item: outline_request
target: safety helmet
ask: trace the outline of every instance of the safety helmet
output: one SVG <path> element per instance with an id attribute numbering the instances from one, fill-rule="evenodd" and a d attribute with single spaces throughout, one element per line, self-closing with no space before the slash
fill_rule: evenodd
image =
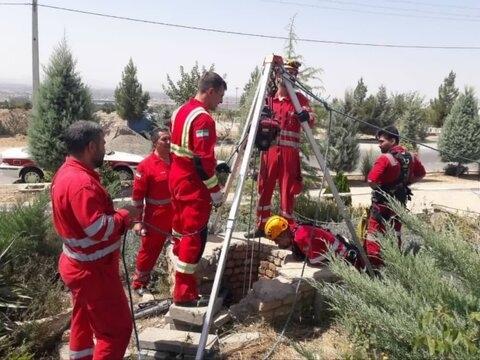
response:
<path id="1" fill-rule="evenodd" d="M 281 233 L 287 229 L 289 225 L 287 220 L 284 218 L 280 216 L 276 215 L 270 217 L 267 221 L 265 225 L 264 230 L 266 237 L 272 240 L 275 240 Z"/>
<path id="2" fill-rule="evenodd" d="M 298 73 L 298 70 L 301 65 L 301 64 L 298 60 L 292 59 L 286 59 L 284 63 L 284 68 L 287 70 L 296 70 Z"/>

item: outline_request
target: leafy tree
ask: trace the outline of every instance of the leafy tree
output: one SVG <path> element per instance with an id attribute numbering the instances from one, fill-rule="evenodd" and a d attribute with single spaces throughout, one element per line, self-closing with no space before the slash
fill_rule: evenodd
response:
<path id="1" fill-rule="evenodd" d="M 115 91 L 116 112 L 122 119 L 131 120 L 136 120 L 142 117 L 143 113 L 147 109 L 147 105 L 150 97 L 148 92 L 143 92 L 142 87 L 137 78 L 137 69 L 134 64 L 131 57 L 122 74 L 122 79 Z"/>
<path id="2" fill-rule="evenodd" d="M 184 103 L 191 98 L 196 94 L 198 88 L 198 84 L 201 77 L 205 72 L 210 71 L 214 71 L 214 63 L 207 69 L 203 65 L 201 71 L 197 62 L 195 64 L 189 72 L 185 72 L 184 66 L 180 66 L 180 78 L 175 84 L 168 73 L 167 75 L 167 86 L 164 85 L 162 86 L 164 90 L 166 95 L 178 105 L 180 105 Z"/>
<path id="3" fill-rule="evenodd" d="M 89 89 L 85 86 L 75 68 L 76 64 L 64 38 L 55 49 L 45 70 L 46 77 L 40 86 L 33 113 L 28 135 L 29 151 L 35 161 L 42 167 L 47 170 L 55 171 L 62 163 L 66 154 L 65 146 L 60 137 L 68 126 L 79 119 L 91 120 L 93 116 L 93 106 Z"/>
<path id="4" fill-rule="evenodd" d="M 328 157 L 328 167 L 337 172 L 351 172 L 356 168 L 360 154 L 358 142 L 356 135 L 358 131 L 358 127 L 357 123 L 346 117 L 336 113 L 333 114 L 332 125 L 330 135 L 330 149 Z M 334 107 L 341 112 L 346 112 L 345 104 L 337 100 Z M 325 147 L 326 141 L 325 139 L 323 144 Z"/>
<path id="5" fill-rule="evenodd" d="M 381 127 L 385 127 L 394 124 L 395 118 L 393 112 L 393 107 L 392 102 L 387 95 L 386 86 L 380 86 L 376 95 L 374 99 L 374 105 L 371 117 L 371 123 L 377 126 Z"/>
<path id="6" fill-rule="evenodd" d="M 466 158 L 477 160 L 480 159 L 480 148 L 478 144 L 480 141 L 480 120 L 478 112 L 478 101 L 472 88 L 467 87 L 464 92 L 459 95 L 444 123 L 439 141 L 439 146 L 441 153 L 442 161 L 456 162 L 460 164 L 466 162 Z"/>
<path id="7" fill-rule="evenodd" d="M 430 103 L 432 111 L 432 115 L 431 121 L 432 125 L 438 127 L 442 126 L 452 107 L 459 93 L 459 89 L 455 87 L 455 81 L 456 75 L 452 70 L 440 86 L 438 90 L 438 98 L 433 99 Z"/>

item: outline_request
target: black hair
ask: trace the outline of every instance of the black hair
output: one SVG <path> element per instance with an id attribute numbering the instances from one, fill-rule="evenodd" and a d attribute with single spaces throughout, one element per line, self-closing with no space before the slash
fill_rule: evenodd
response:
<path id="1" fill-rule="evenodd" d="M 226 83 L 221 76 L 214 72 L 210 71 L 204 73 L 200 80 L 199 79 L 198 89 L 200 93 L 204 93 L 209 90 L 207 89 L 214 88 L 217 92 L 221 88 L 222 88 L 227 91 L 227 85 Z"/>
<path id="2" fill-rule="evenodd" d="M 154 144 L 158 141 L 160 137 L 160 133 L 167 132 L 169 133 L 170 131 L 169 127 L 165 126 L 159 126 L 151 131 L 150 134 L 150 138 L 153 144 Z"/>
<path id="3" fill-rule="evenodd" d="M 82 153 L 91 141 L 98 141 L 101 137 L 103 133 L 102 127 L 97 123 L 93 121 L 79 120 L 69 126 L 66 130 L 62 137 L 63 142 L 65 143 L 68 154 L 78 154 Z"/>
<path id="4" fill-rule="evenodd" d="M 399 143 L 400 138 L 398 129 L 395 126 L 391 125 L 377 131 L 376 136 L 377 141 L 381 136 L 382 136 L 390 140 L 394 139 L 396 144 L 400 144 Z"/>

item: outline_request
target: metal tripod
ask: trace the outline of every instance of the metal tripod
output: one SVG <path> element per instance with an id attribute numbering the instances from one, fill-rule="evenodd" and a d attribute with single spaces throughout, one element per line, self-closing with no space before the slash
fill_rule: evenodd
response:
<path id="1" fill-rule="evenodd" d="M 283 59 L 279 56 L 271 55 L 265 59 L 261 76 L 243 132 L 241 140 L 248 134 L 247 142 L 242 143 L 234 160 L 231 173 L 225 186 L 225 197 L 236 179 L 237 181 L 233 199 L 227 221 L 224 239 L 210 298 L 196 355 L 196 360 L 202 360 L 212 320 L 214 303 L 218 295 L 227 257 L 228 250 L 235 225 L 235 221 L 240 202 L 249 163 L 252 153 L 262 110 L 265 104 L 266 91 L 273 72 L 281 74 L 290 97 L 298 114 L 302 109 L 293 87 L 292 80 L 283 67 Z M 303 122 L 301 125 L 313 150 L 321 169 L 325 169 L 324 176 L 331 190 L 341 214 L 345 221 L 353 239 L 359 250 L 368 272 L 371 276 L 373 272 L 370 263 L 357 236 L 349 215 L 335 185 L 322 156 L 319 147 L 307 122 Z M 216 230 L 220 217 L 219 210 L 211 228 L 211 232 Z"/>

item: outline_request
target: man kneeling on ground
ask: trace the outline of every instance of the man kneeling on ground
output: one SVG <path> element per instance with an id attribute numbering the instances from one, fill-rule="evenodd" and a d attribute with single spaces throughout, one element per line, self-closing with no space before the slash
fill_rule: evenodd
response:
<path id="1" fill-rule="evenodd" d="M 265 234 L 268 239 L 272 240 L 282 249 L 291 249 L 293 254 L 296 259 L 301 260 L 307 258 L 310 264 L 314 265 L 324 263 L 330 251 L 342 257 L 351 264 L 359 268 L 361 267 L 358 249 L 355 245 L 349 243 L 340 235 L 335 235 L 327 229 L 309 224 L 300 224 L 296 223 L 289 225 L 287 219 L 276 215 L 269 218 L 265 225 Z"/>

